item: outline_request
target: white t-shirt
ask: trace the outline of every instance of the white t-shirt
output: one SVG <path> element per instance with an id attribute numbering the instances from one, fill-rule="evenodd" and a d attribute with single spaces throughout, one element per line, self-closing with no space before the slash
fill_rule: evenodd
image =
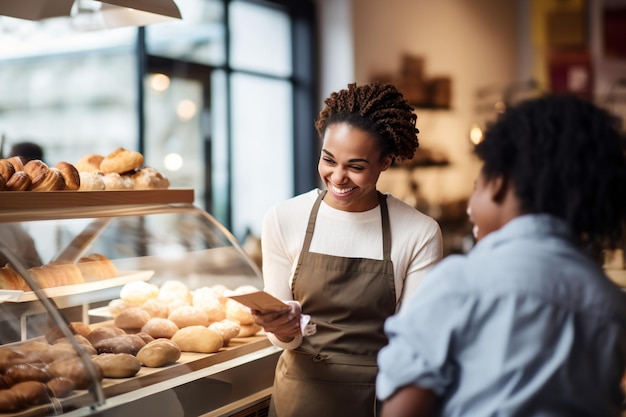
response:
<path id="1" fill-rule="evenodd" d="M 264 218 L 261 240 L 263 261 L 263 273 L 266 291 L 283 300 L 293 300 L 291 288 L 294 273 L 302 247 L 309 217 L 319 191 L 315 189 L 275 205 L 269 209 Z M 442 259 L 442 238 L 440 228 L 436 221 L 391 195 L 387 195 L 387 199 L 392 241 L 391 254 L 394 270 L 396 294 L 398 307 L 412 294 L 419 285 L 426 270 Z M 311 252 L 347 257 L 383 259 L 381 214 L 379 206 L 364 212 L 349 212 L 335 209 L 322 202 L 318 214 L 310 249 Z"/>

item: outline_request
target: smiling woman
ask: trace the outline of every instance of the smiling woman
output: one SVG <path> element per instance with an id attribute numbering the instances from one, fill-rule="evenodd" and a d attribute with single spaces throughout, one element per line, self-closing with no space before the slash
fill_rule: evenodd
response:
<path id="1" fill-rule="evenodd" d="M 435 221 L 391 195 L 384 195 L 377 190 L 378 177 L 397 159 L 411 159 L 418 147 L 416 116 L 408 103 L 392 84 L 372 84 L 360 86 L 351 83 L 348 88 L 331 94 L 315 125 L 323 142 L 318 164 L 318 172 L 326 190 L 315 189 L 273 206 L 265 215 L 262 234 L 263 270 L 266 291 L 285 302 L 290 307 L 278 312 L 264 313 L 256 312 L 256 323 L 264 327 L 273 343 L 284 349 L 277 366 L 270 416 L 374 416 L 378 407 L 375 397 L 376 354 L 386 342 L 382 324 L 418 286 L 425 271 L 442 257 L 441 231 Z M 310 316 L 318 331 L 303 336 L 300 313 Z"/>

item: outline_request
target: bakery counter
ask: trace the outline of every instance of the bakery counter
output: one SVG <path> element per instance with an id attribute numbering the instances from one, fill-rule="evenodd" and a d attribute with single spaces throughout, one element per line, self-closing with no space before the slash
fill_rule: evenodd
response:
<path id="1" fill-rule="evenodd" d="M 274 370 L 280 350 L 272 345 L 264 334 L 250 337 L 231 339 L 227 346 L 212 354 L 184 352 L 176 363 L 160 368 L 143 367 L 134 377 L 116 379 L 104 378 L 101 383 L 106 400 L 101 404 L 94 404 L 92 394 L 85 390 L 75 391 L 71 396 L 33 407 L 14 413 L 0 415 L 15 417 L 30 417 L 48 415 L 122 417 L 143 414 L 173 417 L 178 416 L 228 416 L 239 410 L 251 407 L 269 398 L 274 375 Z"/>

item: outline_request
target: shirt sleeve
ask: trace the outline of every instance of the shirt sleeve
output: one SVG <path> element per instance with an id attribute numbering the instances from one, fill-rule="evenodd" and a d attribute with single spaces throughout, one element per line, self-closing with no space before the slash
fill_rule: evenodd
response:
<path id="1" fill-rule="evenodd" d="M 443 243 L 441 231 L 439 225 L 433 220 L 428 219 L 431 221 L 425 222 L 423 229 L 419 232 L 423 237 L 416 245 L 415 249 L 412 253 L 412 258 L 407 270 L 405 278 L 402 284 L 402 292 L 398 301 L 399 306 L 397 310 L 401 310 L 403 307 L 412 296 L 421 284 L 427 271 L 437 264 L 443 258 Z"/>
<path id="2" fill-rule="evenodd" d="M 379 353 L 378 358 L 379 372 L 377 378 L 377 395 L 381 400 L 385 400 L 401 387 L 412 384 L 426 389 L 430 389 L 440 396 L 444 394 L 453 382 L 456 372 L 454 364 L 449 359 L 459 329 L 463 329 L 471 313 L 473 300 L 460 292 L 451 290 L 447 277 L 455 273 L 455 268 L 444 265 L 431 271 L 413 297 L 400 313 L 387 319 L 384 330 L 390 342 Z"/>

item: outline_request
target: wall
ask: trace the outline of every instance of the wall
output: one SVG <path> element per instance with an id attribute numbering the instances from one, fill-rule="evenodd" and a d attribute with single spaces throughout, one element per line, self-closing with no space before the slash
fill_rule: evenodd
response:
<path id="1" fill-rule="evenodd" d="M 408 53 L 425 57 L 425 77 L 445 75 L 453 79 L 451 110 L 432 110 L 416 109 L 421 147 L 444 153 L 452 163 L 448 167 L 421 169 L 414 175 L 424 197 L 432 203 L 445 203 L 465 198 L 471 191 L 477 164 L 472 155 L 468 134 L 470 126 L 474 121 L 475 95 L 477 89 L 494 84 L 503 86 L 515 81 L 517 62 L 517 1 L 511 0 L 494 2 L 490 0 L 445 0 L 441 1 L 417 0 L 352 0 L 355 80 L 360 83 L 369 82 L 375 74 L 386 71 L 399 72 L 402 54 Z M 388 186 L 392 188 L 399 183 L 393 179 Z"/>

